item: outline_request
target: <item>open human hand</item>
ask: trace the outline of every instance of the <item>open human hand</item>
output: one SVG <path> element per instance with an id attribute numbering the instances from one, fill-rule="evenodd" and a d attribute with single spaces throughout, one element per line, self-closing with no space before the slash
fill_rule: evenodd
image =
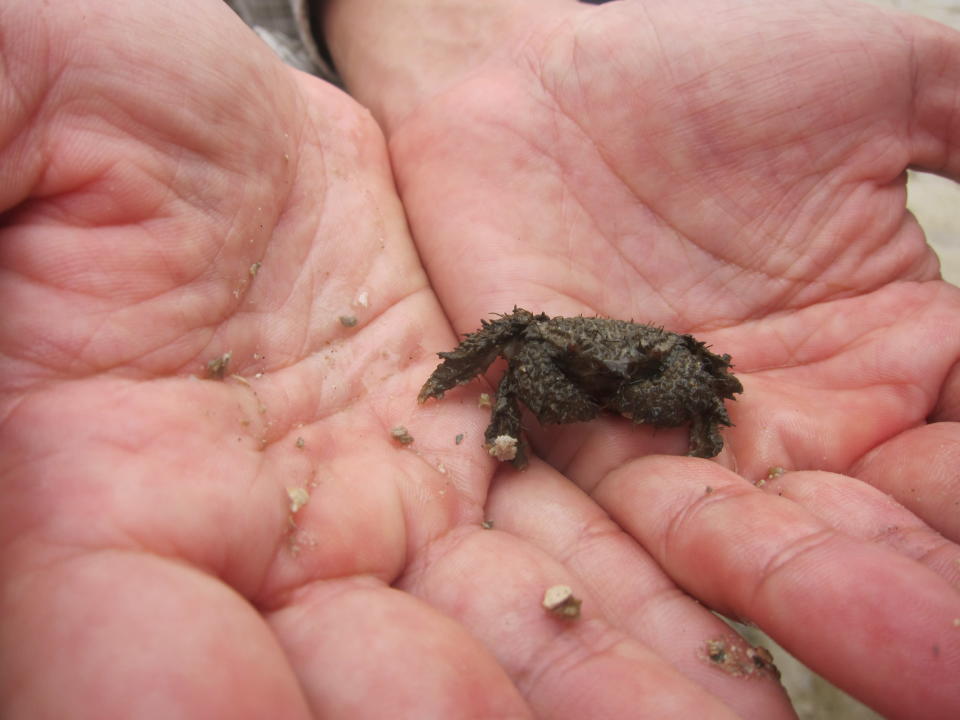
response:
<path id="1" fill-rule="evenodd" d="M 455 619 L 391 585 L 432 558 L 459 557 L 469 566 L 493 460 L 454 446 L 469 417 L 453 406 L 430 411 L 438 428 L 421 436 L 415 424 L 417 388 L 434 364 L 433 351 L 454 339 L 418 264 L 392 184 L 382 136 L 366 112 L 336 89 L 283 67 L 219 1 L 130 4 L 91 1 L 51 5 L 15 0 L 0 8 L 0 128 L 2 423 L 0 438 L 0 714 L 5 718 L 524 717 L 528 706 L 494 655 Z M 418 436 L 412 450 L 396 443 L 390 428 L 405 421 Z M 486 538 L 510 556 L 510 538 L 487 533 Z"/>
<path id="2" fill-rule="evenodd" d="M 746 392 L 729 406 L 736 427 L 725 432 L 727 448 L 716 463 L 648 453 L 683 451 L 683 432 L 634 428 L 619 419 L 547 429 L 529 425 L 534 448 L 547 464 L 520 476 L 505 470 L 492 489 L 487 511 L 500 528 L 528 539 L 566 564 L 612 616 L 649 646 L 678 666 L 676 638 L 641 630 L 656 617 L 664 587 L 680 587 L 713 608 L 754 621 L 816 670 L 891 717 L 953 717 L 960 706 L 960 547 L 960 375 L 959 292 L 939 279 L 937 262 L 906 206 L 905 169 L 912 166 L 960 179 L 960 38 L 939 25 L 855 3 L 617 2 L 597 8 L 566 1 L 400 4 L 375 16 L 365 2 L 331 0 L 325 20 L 335 60 L 351 92 L 372 108 L 386 131 L 402 201 L 432 286 L 457 331 L 474 330 L 480 318 L 518 305 L 551 314 L 598 314 L 658 324 L 708 340 L 732 358 Z M 556 473 L 572 478 L 590 498 L 579 498 Z M 549 507 L 539 518 L 525 511 L 530 504 Z M 622 545 L 637 557 L 611 559 Z M 470 42 L 450 42 L 465 28 Z"/>

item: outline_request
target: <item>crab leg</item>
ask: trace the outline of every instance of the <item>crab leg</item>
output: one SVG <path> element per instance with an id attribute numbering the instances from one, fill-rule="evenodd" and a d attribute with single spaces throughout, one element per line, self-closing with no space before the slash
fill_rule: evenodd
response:
<path id="1" fill-rule="evenodd" d="M 437 353 L 444 360 L 430 376 L 420 391 L 417 400 L 421 403 L 432 397 L 441 398 L 445 391 L 457 385 L 464 384 L 485 371 L 508 343 L 523 332 L 534 317 L 529 311 L 515 309 L 513 313 L 506 314 L 493 321 L 483 320 L 481 329 L 473 333 L 469 333 L 453 351 Z"/>
<path id="2" fill-rule="evenodd" d="M 517 396 L 516 380 L 512 372 L 508 369 L 503 376 L 499 384 L 492 410 L 491 422 L 485 432 L 485 445 L 492 454 L 502 460 L 511 460 L 515 468 L 522 469 L 527 465 L 526 444 L 521 434 L 521 413 Z M 515 452 L 512 458 L 503 452 Z"/>

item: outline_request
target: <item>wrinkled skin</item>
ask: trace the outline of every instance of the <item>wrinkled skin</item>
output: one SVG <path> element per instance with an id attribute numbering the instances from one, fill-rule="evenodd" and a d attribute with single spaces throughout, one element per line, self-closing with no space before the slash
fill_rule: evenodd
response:
<path id="1" fill-rule="evenodd" d="M 732 678 L 703 658 L 710 641 L 729 632 L 709 608 L 752 620 L 818 671 L 891 717 L 955 717 L 960 669 L 958 578 L 958 290 L 938 280 L 936 261 L 904 207 L 903 168 L 912 164 L 958 178 L 960 42 L 950 32 L 845 2 L 617 2 L 598 9 L 571 2 L 466 3 L 491 21 L 457 23 L 471 41 L 436 46 L 449 28 L 417 18 L 412 2 L 390 19 L 393 3 L 331 0 L 325 27 L 353 49 L 332 46 L 350 89 L 377 118 L 339 91 L 281 66 L 219 1 L 146 3 L 6 1 L 0 4 L 0 348 L 0 715 L 6 718 L 792 717 L 788 700 L 774 681 Z M 435 358 L 489 311 L 517 303 L 553 314 L 635 317 L 691 334 L 734 355 L 742 385 L 717 461 L 680 457 L 685 431 L 637 428 L 616 418 L 531 432 L 532 462 L 523 474 L 493 460 L 480 445 L 488 414 L 463 390 L 423 406 L 415 397 Z M 574 624 L 548 616 L 539 604 L 545 587 L 569 584 L 584 604 Z M 359 12 L 396 42 L 372 42 L 340 12 Z M 232 351 L 224 380 L 199 380 L 208 361 Z M 311 494 L 291 522 L 289 487 Z M 401 448 L 389 431 L 402 423 L 416 440 Z M 792 471 L 757 489 L 770 464 Z"/>
<path id="2" fill-rule="evenodd" d="M 466 383 L 487 369 L 498 354 L 507 360 L 507 367 L 499 383 L 490 423 L 484 434 L 485 444 L 495 457 L 497 438 L 511 438 L 516 447 L 508 458 L 518 470 L 527 467 L 526 447 L 521 434 L 520 402 L 527 406 L 542 424 L 553 424 L 589 421 L 606 409 L 639 423 L 648 423 L 655 427 L 674 427 L 691 422 L 688 456 L 715 457 L 724 445 L 718 427 L 731 425 L 723 400 L 743 391 L 741 384 L 729 371 L 730 355 L 717 356 L 690 335 L 678 335 L 651 326 L 606 318 L 552 318 L 517 308 L 493 321 L 482 321 L 481 330 L 468 334 L 453 351 L 438 353 L 443 360 L 420 390 L 419 401 L 442 396 L 447 389 Z"/>

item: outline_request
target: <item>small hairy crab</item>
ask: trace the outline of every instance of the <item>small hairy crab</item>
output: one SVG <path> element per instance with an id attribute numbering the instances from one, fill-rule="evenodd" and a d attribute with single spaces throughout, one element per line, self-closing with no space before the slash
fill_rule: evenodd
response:
<path id="1" fill-rule="evenodd" d="M 521 401 L 544 425 L 592 420 L 603 410 L 618 413 L 637 423 L 648 423 L 656 427 L 675 427 L 690 422 L 689 455 L 706 458 L 716 456 L 724 445 L 718 427 L 732 425 L 723 401 L 744 390 L 740 382 L 730 371 L 730 356 L 711 353 L 705 344 L 688 335 L 675 334 L 653 326 L 600 317 L 553 317 L 518 308 L 491 321 L 481 320 L 482 329 L 466 335 L 453 351 L 438 353 L 443 360 L 423 386 L 417 399 L 422 403 L 483 373 L 499 355 L 505 358 L 508 365 L 498 387 L 490 424 L 485 433 L 485 446 L 498 460 L 511 460 L 518 469 L 528 464 L 521 434 Z"/>

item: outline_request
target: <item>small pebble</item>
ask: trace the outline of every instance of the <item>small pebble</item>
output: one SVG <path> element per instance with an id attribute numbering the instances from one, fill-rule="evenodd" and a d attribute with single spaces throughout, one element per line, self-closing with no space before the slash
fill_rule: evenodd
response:
<path id="1" fill-rule="evenodd" d="M 413 436 L 410 435 L 407 429 L 403 426 L 397 426 L 391 429 L 391 436 L 398 442 L 403 445 L 410 445 L 414 440 Z"/>
<path id="2" fill-rule="evenodd" d="M 571 587 L 564 585 L 556 585 L 547 589 L 544 595 L 542 604 L 545 609 L 554 614 L 564 618 L 574 619 L 579 617 L 582 601 L 574 596 Z"/>

